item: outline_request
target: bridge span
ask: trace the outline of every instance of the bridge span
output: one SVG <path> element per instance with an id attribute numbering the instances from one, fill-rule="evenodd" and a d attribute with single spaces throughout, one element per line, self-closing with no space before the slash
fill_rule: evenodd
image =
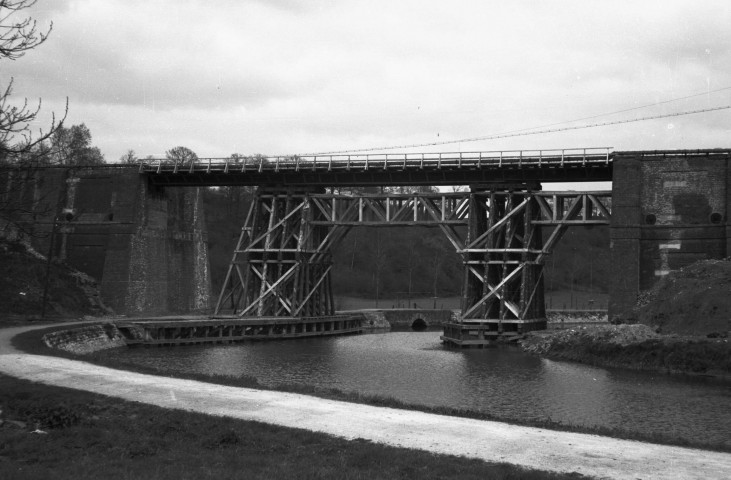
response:
<path id="1" fill-rule="evenodd" d="M 164 160 L 150 161 L 140 164 L 140 173 L 145 174 L 151 183 L 159 186 L 246 185 L 314 186 L 409 185 L 468 185 L 482 183 L 503 183 L 593 181 L 608 181 L 612 179 L 612 167 L 614 155 L 611 148 L 582 148 L 573 149 L 430 153 L 325 155 L 231 158 L 202 158 L 180 163 Z"/>
<path id="2" fill-rule="evenodd" d="M 576 225 L 609 224 L 611 240 L 610 316 L 625 312 L 636 302 L 637 294 L 671 271 L 705 258 L 724 258 L 731 254 L 731 149 L 626 152 L 607 149 L 568 149 L 506 152 L 308 156 L 234 159 L 201 159 L 185 164 L 155 160 L 135 166 L 70 167 L 24 170 L 0 169 L 1 186 L 22 178 L 18 191 L 0 191 L 3 200 L 16 196 L 34 202 L 25 219 L 38 251 L 48 252 L 50 238 L 56 238 L 53 254 L 99 280 L 104 301 L 120 313 L 147 315 L 213 310 L 220 316 L 313 316 L 333 314 L 330 247 L 352 227 L 363 225 L 376 227 L 422 225 L 441 229 L 463 259 L 462 317 L 450 333 L 458 343 L 541 328 L 545 319 L 542 266 L 566 228 Z M 196 187 L 213 185 L 254 185 L 259 186 L 248 219 L 231 219 L 244 224 L 222 293 L 211 303 L 205 226 L 200 196 Z M 451 185 L 469 185 L 469 191 L 456 193 L 345 195 L 327 192 L 325 188 L 361 185 Z M 548 192 L 541 190 L 541 182 L 583 182 L 612 180 L 612 192 Z"/>

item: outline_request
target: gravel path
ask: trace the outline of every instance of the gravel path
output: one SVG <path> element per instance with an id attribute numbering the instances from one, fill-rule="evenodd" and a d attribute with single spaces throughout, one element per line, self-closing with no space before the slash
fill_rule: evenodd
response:
<path id="1" fill-rule="evenodd" d="M 116 370 L 61 358 L 26 354 L 16 350 L 9 344 L 12 336 L 36 327 L 0 329 L 0 372 L 16 377 L 50 385 L 73 388 L 149 404 L 322 432 L 349 439 L 361 438 L 389 445 L 425 450 L 439 454 L 450 454 L 482 459 L 489 462 L 505 462 L 532 468 L 563 472 L 577 472 L 594 477 L 618 479 L 731 479 L 731 454 L 659 445 L 584 434 L 562 432 L 404 410 L 370 406 L 322 399 L 303 395 L 223 386 L 195 381 L 155 376 Z"/>

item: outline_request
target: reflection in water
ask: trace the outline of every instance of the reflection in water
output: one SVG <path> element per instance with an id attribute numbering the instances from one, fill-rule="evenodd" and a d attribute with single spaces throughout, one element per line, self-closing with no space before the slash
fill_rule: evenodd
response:
<path id="1" fill-rule="evenodd" d="M 548 417 L 555 418 L 561 416 L 568 405 L 576 418 L 585 419 L 581 422 L 588 425 L 618 426 L 613 422 L 612 394 L 608 371 L 596 367 L 584 366 L 580 369 L 574 368 L 573 364 L 548 360 L 542 360 L 541 390 L 546 394 L 543 398 L 543 407 Z"/>
<path id="2" fill-rule="evenodd" d="M 550 419 L 561 423 L 607 427 L 646 432 L 661 432 L 684 438 L 717 442 L 731 442 L 731 417 L 728 413 L 731 402 L 731 387 L 729 383 L 707 378 L 691 378 L 593 367 L 579 364 L 546 360 L 525 354 L 513 347 L 499 347 L 480 350 L 449 350 L 442 347 L 438 332 L 394 332 L 366 335 L 248 343 L 227 345 L 111 350 L 104 354 L 124 362 L 152 366 L 166 371 L 218 375 L 256 377 L 264 386 L 299 384 L 392 397 L 413 404 L 450 407 L 481 411 L 503 418 Z"/>

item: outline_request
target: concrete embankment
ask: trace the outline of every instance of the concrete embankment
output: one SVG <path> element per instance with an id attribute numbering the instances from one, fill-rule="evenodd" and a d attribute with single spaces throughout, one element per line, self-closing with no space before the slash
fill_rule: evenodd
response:
<path id="1" fill-rule="evenodd" d="M 78 389 L 149 404 L 317 431 L 349 439 L 359 438 L 390 445 L 479 459 L 491 462 L 507 462 L 529 468 L 578 473 L 601 478 L 626 479 L 719 479 L 731 477 L 731 454 L 652 444 L 584 434 L 564 432 L 469 419 L 328 400 L 297 394 L 222 386 L 202 382 L 121 371 L 63 358 L 26 354 L 15 349 L 9 341 L 13 336 L 35 327 L 27 328 L 0 329 L 0 372 L 16 377 L 52 385 Z"/>

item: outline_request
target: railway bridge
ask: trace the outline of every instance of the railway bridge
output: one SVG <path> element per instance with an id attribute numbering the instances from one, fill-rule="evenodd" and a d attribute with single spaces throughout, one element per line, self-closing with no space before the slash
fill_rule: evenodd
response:
<path id="1" fill-rule="evenodd" d="M 556 150 L 301 156 L 235 159 L 200 159 L 184 163 L 153 161 L 134 167 L 50 169 L 45 176 L 61 179 L 47 183 L 67 192 L 59 198 L 69 212 L 85 212 L 67 221 L 65 246 L 80 265 L 87 262 L 101 280 L 103 294 L 115 309 L 132 313 L 165 313 L 173 303 L 191 310 L 213 307 L 218 317 L 315 317 L 335 314 L 331 283 L 331 247 L 354 226 L 383 227 L 417 225 L 439 228 L 461 256 L 463 265 L 462 319 L 446 328 L 445 339 L 457 344 L 479 343 L 497 335 L 510 335 L 544 327 L 543 264 L 568 227 L 580 225 L 610 224 L 612 271 L 609 315 L 620 313 L 635 303 L 636 295 L 671 270 L 703 258 L 723 258 L 731 252 L 731 173 L 728 149 L 622 152 L 606 148 Z M 215 307 L 207 303 L 205 237 L 195 188 L 177 187 L 225 186 L 258 186 Z M 452 193 L 364 194 L 335 193 L 338 189 L 357 186 L 420 186 L 466 185 L 468 191 Z M 552 182 L 583 182 L 612 181 L 612 191 L 544 191 L 542 184 Z"/>
<path id="2" fill-rule="evenodd" d="M 484 343 L 496 335 L 510 335 L 546 327 L 542 265 L 556 242 L 569 225 L 608 224 L 610 219 L 610 192 L 565 193 L 541 191 L 541 180 L 567 181 L 610 180 L 613 162 L 610 149 L 565 150 L 423 154 L 342 155 L 260 158 L 233 163 L 228 159 L 207 159 L 182 165 L 160 162 L 139 167 L 154 185 L 257 184 L 259 188 L 251 206 L 213 315 L 306 317 L 335 315 L 330 276 L 332 266 L 331 249 L 354 226 L 386 227 L 415 225 L 440 228 L 463 259 L 462 319 L 446 328 L 444 340 L 461 345 Z M 469 191 L 454 193 L 370 194 L 327 194 L 323 188 L 372 185 L 469 185 Z M 541 228 L 554 229 L 544 245 Z"/>

